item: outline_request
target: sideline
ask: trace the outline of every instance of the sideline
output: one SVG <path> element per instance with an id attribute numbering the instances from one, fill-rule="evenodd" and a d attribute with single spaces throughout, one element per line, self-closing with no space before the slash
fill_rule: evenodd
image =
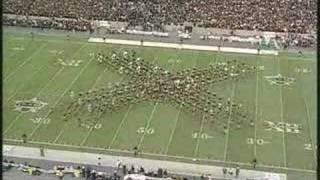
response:
<path id="1" fill-rule="evenodd" d="M 250 54 L 267 55 L 271 55 L 278 56 L 278 51 L 270 50 L 261 50 L 245 48 L 224 47 L 212 46 L 198 45 L 186 44 L 166 43 L 160 42 L 140 41 L 129 40 L 111 39 L 96 38 L 90 37 L 92 38 L 89 38 L 88 42 L 103 43 L 116 44 L 125 45 L 129 45 L 153 47 L 162 47 L 166 48 L 185 49 L 193 50 L 214 51 L 219 51 L 224 52 L 239 53 Z"/>
<path id="2" fill-rule="evenodd" d="M 100 147 L 81 146 L 77 145 L 67 144 L 57 144 L 48 142 L 44 142 L 29 140 L 28 143 L 33 146 L 38 145 L 43 145 L 50 146 L 56 148 L 70 148 L 70 150 L 81 150 L 86 152 L 93 151 L 100 152 L 102 151 L 107 153 L 111 153 L 126 154 L 122 156 L 127 156 L 132 153 L 132 151 L 126 150 L 112 149 L 108 149 Z M 229 166 L 238 165 L 246 167 L 250 167 L 253 165 L 249 163 L 230 161 L 203 159 L 197 158 L 195 163 L 221 163 L 225 165 L 225 166 Z M 312 173 L 316 173 L 316 170 L 306 169 L 291 168 L 278 166 L 270 165 L 258 164 L 257 167 L 260 168 L 264 168 L 272 170 L 272 171 L 277 170 L 293 171 L 298 172 Z M 155 158 L 168 158 L 177 159 L 177 161 L 184 161 L 182 160 L 190 161 L 194 161 L 194 158 L 187 157 L 183 156 L 171 155 L 157 154 L 144 152 L 140 154 L 143 155 L 147 157 L 150 157 L 150 161 L 151 160 Z M 17 143 L 21 143 L 22 141 L 23 140 L 13 139 L 3 139 L 6 143 L 10 144 Z M 10 145 L 4 145 L 5 146 L 3 147 L 8 146 Z"/>
<path id="3" fill-rule="evenodd" d="M 111 156 L 111 155 L 98 154 L 81 152 L 77 152 L 60 150 L 46 149 L 45 152 L 45 157 L 41 157 L 39 148 L 27 147 L 11 145 L 3 145 L 3 156 L 45 160 L 53 161 L 70 162 L 84 164 L 96 165 L 101 162 L 101 166 L 106 166 L 117 167 L 117 160 L 119 160 L 123 163 L 129 165 L 141 166 L 145 167 L 150 170 L 156 171 L 159 167 L 167 169 L 169 173 L 177 174 L 194 175 L 198 176 L 202 174 L 214 175 L 216 178 L 223 177 L 222 171 L 222 167 L 195 164 L 176 162 L 167 161 L 159 160 L 154 160 L 132 157 Z M 241 169 L 239 179 L 253 178 L 262 177 L 272 177 L 276 180 L 286 180 L 287 178 L 286 174 L 271 173 L 269 172 Z M 98 162 L 98 157 L 102 158 Z"/>

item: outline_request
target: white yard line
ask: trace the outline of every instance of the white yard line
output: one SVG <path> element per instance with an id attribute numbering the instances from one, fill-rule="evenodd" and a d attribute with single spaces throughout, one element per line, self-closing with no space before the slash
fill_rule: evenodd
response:
<path id="1" fill-rule="evenodd" d="M 141 145 L 144 139 L 144 137 L 146 133 L 146 131 L 149 127 L 151 123 L 152 117 L 153 119 L 153 114 L 155 110 L 155 108 L 158 104 L 158 101 L 155 105 L 150 117 L 148 121 L 147 125 L 143 134 L 139 142 L 138 147 L 138 149 Z M 173 67 L 174 67 L 174 64 L 170 65 Z M 153 63 L 155 61 L 154 59 Z"/>
<path id="2" fill-rule="evenodd" d="M 39 53 L 47 44 L 48 46 L 48 42 L 43 44 L 35 51 L 22 63 L 16 68 L 8 75 L 7 75 L 3 81 L 4 82 L 5 82 L 16 73 L 17 73 L 17 71 L 21 68 L 28 62 L 32 60 L 32 57 Z"/>
<path id="3" fill-rule="evenodd" d="M 59 71 L 55 73 L 55 74 L 45 85 L 45 87 L 44 85 L 36 95 L 36 97 L 40 95 L 43 90 L 50 84 L 57 75 L 61 73 L 64 68 L 63 66 Z M 12 127 L 10 126 L 14 126 L 13 125 L 22 115 L 22 113 L 20 113 L 10 124 L 7 128 L 3 133 L 4 134 Z"/>
<path id="4" fill-rule="evenodd" d="M 55 78 L 63 71 L 65 67 L 63 65 L 62 68 L 56 73 L 55 74 L 48 82 L 41 90 L 36 96 L 36 97 L 40 96 L 40 93 L 41 95 L 43 89 L 44 89 L 49 85 L 50 85 Z M 85 44 L 83 44 L 79 49 L 75 51 L 71 57 L 72 59 L 77 53 L 78 52 L 85 47 Z M 42 124 L 40 123 L 39 123 L 30 134 L 30 138 L 32 136 L 39 127 Z M 45 117 L 46 118 L 49 114 L 50 113 L 49 111 Z M 61 95 L 57 98 L 60 99 Z M 57 105 L 55 105 L 51 108 L 53 108 Z"/>
<path id="5" fill-rule="evenodd" d="M 205 119 L 203 115 L 201 122 L 201 126 L 199 131 L 199 135 L 197 137 L 197 142 L 196 147 L 194 151 L 194 155 L 193 155 L 196 159 L 199 151 L 200 139 L 202 138 L 200 138 L 202 134 L 204 123 Z"/>
<path id="6" fill-rule="evenodd" d="M 11 45 L 9 45 L 5 48 L 3 48 L 3 53 L 4 51 L 3 56 L 4 61 L 5 61 L 16 55 L 19 55 L 19 53 L 23 53 L 24 51 L 23 52 L 19 51 L 21 52 L 17 51 L 12 53 L 12 52 L 8 52 L 8 55 L 4 55 L 4 53 L 11 50 L 12 51 L 13 49 L 12 48 L 14 47 L 9 48 L 11 47 L 7 47 Z M 13 38 L 10 38 L 10 42 L 12 39 Z M 27 45 L 26 43 L 24 46 Z M 7 56 L 9 57 L 4 57 Z"/>
<path id="7" fill-rule="evenodd" d="M 108 149 L 112 149 L 111 148 L 115 141 L 119 133 L 121 128 L 122 128 L 122 126 L 127 118 L 128 115 L 130 111 L 133 106 L 134 105 L 130 105 L 127 110 L 118 127 L 113 137 L 111 142 L 108 147 Z"/>
<path id="8" fill-rule="evenodd" d="M 201 137 L 200 139 L 203 130 L 204 120 L 204 116 L 202 116 L 201 123 L 199 131 L 199 135 L 197 141 L 196 146 L 194 150 L 194 155 L 192 155 L 196 158 L 198 154 L 199 150 L 199 144 L 200 146 Z M 198 58 L 197 59 L 193 66 L 194 67 L 196 66 Z"/>
<path id="9" fill-rule="evenodd" d="M 64 65 L 61 69 L 60 67 L 60 70 L 54 74 L 56 75 L 52 76 L 54 77 L 50 79 L 46 85 L 42 88 L 41 88 L 40 92 L 43 91 L 41 90 L 45 88 L 44 87 L 45 87 L 50 84 L 49 82 L 51 82 L 57 75 L 61 73 L 64 68 Z M 10 97 L 9 98 L 7 101 L 7 103 L 18 93 L 18 89 L 21 87 L 27 82 L 29 81 L 25 81 L 20 87 L 19 85 L 19 88 L 17 88 L 14 94 Z M 44 66 L 42 67 L 35 73 L 33 74 L 35 74 L 41 70 L 43 68 L 47 66 Z M 80 49 L 75 52 L 77 52 L 81 49 L 83 49 L 81 48 L 84 46 L 80 47 Z M 35 96 L 37 96 L 41 95 L 39 94 L 37 95 Z M 72 58 L 74 56 L 73 54 Z M 30 93 L 32 93 L 31 91 Z"/>
<path id="10" fill-rule="evenodd" d="M 82 140 L 81 145 L 85 145 L 84 144 L 87 140 L 94 129 L 94 127 L 91 127 L 88 133 L 84 139 Z M 100 118 L 103 113 L 101 113 L 96 117 L 99 118 Z M 96 124 L 100 122 L 101 119 L 98 119 L 98 121 L 96 121 Z M 124 78 L 122 78 L 120 82 L 122 82 Z M 104 69 L 107 70 L 107 69 L 108 68 Z"/>
<path id="11" fill-rule="evenodd" d="M 36 97 L 40 95 L 43 90 L 50 84 L 57 75 L 61 73 L 61 72 L 64 68 L 63 66 L 59 71 L 55 73 L 55 74 L 45 85 L 45 87 L 44 85 L 36 95 Z M 22 113 L 20 113 L 10 124 L 7 128 L 3 133 L 4 134 L 12 127 L 10 126 L 14 126 L 13 125 L 22 115 Z"/>
<path id="12" fill-rule="evenodd" d="M 143 134 L 142 133 L 142 137 L 140 139 L 139 143 L 137 147 L 139 148 L 141 145 L 144 139 L 146 132 L 149 128 L 151 121 L 153 118 L 154 113 L 159 103 L 157 101 L 156 104 L 155 104 L 151 113 L 147 122 L 147 125 L 145 126 L 145 130 Z"/>
<path id="13" fill-rule="evenodd" d="M 231 102 L 230 107 L 230 111 L 228 121 L 227 133 L 225 142 L 224 157 L 224 161 L 227 161 L 227 151 L 229 139 L 230 129 L 230 123 L 232 112 L 232 108 L 231 104 L 232 104 Z M 233 82 L 233 86 L 232 90 L 231 101 L 232 103 L 233 101 L 235 93 L 236 82 Z"/>
<path id="14" fill-rule="evenodd" d="M 84 66 L 76 77 L 65 90 L 58 99 L 55 103 L 53 107 L 53 108 L 59 103 L 60 99 L 62 99 L 65 94 L 66 94 L 68 90 L 70 90 L 73 85 L 79 78 L 82 74 L 87 68 L 90 63 L 91 63 L 94 58 L 92 57 L 85 66 Z M 55 138 L 54 143 L 59 139 L 62 134 L 64 130 L 64 129 L 68 123 L 66 122 L 63 127 L 60 131 L 57 137 Z M 47 117 L 49 114 L 49 113 L 45 116 Z"/>
<path id="15" fill-rule="evenodd" d="M 285 139 L 284 131 L 282 132 L 283 146 L 283 155 L 284 167 L 287 167 L 287 154 Z M 280 109 L 281 117 L 281 122 L 284 123 L 283 116 L 283 109 L 282 94 L 282 87 L 280 87 L 280 107 L 281 105 Z"/>
<path id="16" fill-rule="evenodd" d="M 180 115 L 182 107 L 183 106 L 180 106 L 176 119 L 174 126 L 174 128 L 171 133 L 170 136 L 168 143 L 166 147 L 165 155 L 166 154 L 168 154 L 169 148 L 172 142 L 174 134 L 175 133 L 178 122 Z"/>
<path id="17" fill-rule="evenodd" d="M 303 96 L 302 94 L 304 103 L 306 110 L 307 116 L 306 123 L 308 124 L 309 132 L 310 140 L 312 147 L 312 152 L 313 150 L 315 164 L 317 164 L 317 154 L 316 149 L 315 151 L 316 146 L 313 140 L 311 130 L 312 129 L 310 123 L 310 111 L 306 102 L 304 95 Z"/>
<path id="18" fill-rule="evenodd" d="M 282 86 L 279 87 L 280 95 L 280 114 L 281 122 L 284 123 L 283 112 L 283 101 L 282 90 Z M 286 157 L 287 159 L 286 151 L 285 136 L 284 130 L 282 134 L 283 140 L 283 152 L 284 167 L 288 166 L 287 165 L 287 162 Z M 279 68 L 278 72 L 280 75 L 281 71 L 280 58 L 279 60 L 278 58 L 278 64 Z"/>
<path id="19" fill-rule="evenodd" d="M 104 70 L 99 76 L 95 82 L 92 88 L 91 88 L 92 90 L 95 86 L 96 88 L 96 86 L 100 80 L 103 76 L 103 74 L 108 70 L 107 66 Z M 80 146 L 84 145 L 84 144 L 87 140 L 94 128 L 95 127 L 91 127 L 84 139 L 82 141 L 80 145 Z M 100 117 L 102 113 L 101 114 L 96 118 L 100 118 Z M 97 124 L 99 122 L 98 120 Z"/>
<path id="20" fill-rule="evenodd" d="M 106 152 L 125 153 L 132 154 L 132 152 L 127 150 L 112 149 L 108 149 L 96 147 L 84 146 L 75 145 L 63 144 L 52 143 L 48 142 L 32 141 L 28 141 L 28 143 L 38 145 L 46 145 L 60 147 L 77 148 L 77 149 L 81 148 L 82 149 L 84 148 L 88 150 L 97 150 Z M 315 170 L 306 169 L 290 168 L 278 166 L 263 165 L 259 164 L 257 167 L 274 169 L 281 170 L 285 170 L 301 172 L 316 173 L 318 172 Z M 252 166 L 252 164 L 251 163 L 247 163 L 232 161 L 215 160 L 203 159 L 198 159 L 199 161 L 215 163 L 236 164 L 243 166 Z M 178 159 L 182 159 L 190 161 L 194 159 L 192 158 L 183 156 L 165 155 L 161 154 L 149 153 L 142 152 L 141 154 L 156 157 L 161 157 Z M 13 139 L 2 139 L 5 141 L 10 142 L 14 142 L 18 143 L 22 142 L 21 140 Z"/>
<path id="21" fill-rule="evenodd" d="M 306 111 L 307 118 L 306 121 L 309 131 L 310 141 L 312 146 L 312 150 L 314 155 L 314 161 L 317 166 L 317 153 L 315 149 L 316 147 L 316 145 L 313 140 L 312 135 L 311 128 L 312 130 L 311 124 L 310 111 L 308 106 L 306 102 L 305 95 L 304 97 L 302 88 L 300 88 L 301 92 L 301 97 L 303 100 Z M 299 78 L 300 82 L 302 81 L 301 77 Z"/>
<path id="22" fill-rule="evenodd" d="M 121 128 L 122 128 L 123 125 L 126 120 L 128 115 L 130 111 L 133 106 L 134 105 L 130 105 L 127 110 L 127 112 L 126 112 L 124 117 L 122 119 L 118 127 L 117 128 L 116 132 L 113 137 L 112 140 L 108 146 L 108 150 L 109 148 L 110 150 L 113 145 L 116 139 L 117 138 Z M 153 59 L 153 64 L 155 61 L 155 59 Z"/>
<path id="23" fill-rule="evenodd" d="M 259 67 L 259 60 L 257 60 L 256 67 L 257 67 L 256 78 L 256 91 L 255 102 L 256 100 L 255 105 L 255 113 L 254 130 L 254 156 L 256 159 L 257 153 L 257 148 L 256 144 L 257 140 L 257 130 L 258 114 L 258 106 L 259 104 L 258 99 L 259 95 L 258 97 L 259 89 L 259 69 L 258 71 Z"/>
<path id="24" fill-rule="evenodd" d="M 33 79 L 31 78 L 35 77 L 33 76 L 42 70 L 44 68 L 48 66 L 45 65 L 43 66 L 33 73 L 31 77 L 29 78 L 27 79 L 29 80 L 24 81 L 19 87 L 15 89 L 14 93 L 6 100 L 6 103 L 8 103 L 18 92 L 20 88 L 21 88 L 27 83 L 31 80 Z"/>

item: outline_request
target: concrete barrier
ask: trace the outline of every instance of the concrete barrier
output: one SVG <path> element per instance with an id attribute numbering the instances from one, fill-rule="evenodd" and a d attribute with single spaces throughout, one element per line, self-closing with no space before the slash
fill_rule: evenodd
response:
<path id="1" fill-rule="evenodd" d="M 194 50 L 213 51 L 217 51 L 233 53 L 254 54 L 269 55 L 273 55 L 277 56 L 278 55 L 278 51 L 272 50 L 261 50 L 245 48 L 224 47 L 213 46 L 199 45 L 185 44 L 169 43 L 157 42 L 145 41 L 142 43 L 139 41 L 129 40 L 111 39 L 107 39 L 103 40 L 103 38 L 89 38 L 88 42 L 99 43 L 119 44 L 122 45 L 133 45 L 138 46 L 140 45 L 148 47 L 157 47 L 168 48 L 183 49 Z"/>

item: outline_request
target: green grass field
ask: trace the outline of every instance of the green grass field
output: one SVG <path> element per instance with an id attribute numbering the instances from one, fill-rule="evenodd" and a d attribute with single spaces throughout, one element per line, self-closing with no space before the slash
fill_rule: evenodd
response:
<path id="1" fill-rule="evenodd" d="M 109 150 L 122 152 L 131 151 L 134 146 L 139 146 L 144 154 L 151 157 L 172 160 L 188 160 L 197 159 L 204 162 L 220 162 L 249 164 L 256 155 L 260 166 L 309 172 L 315 171 L 316 165 L 316 56 L 307 54 L 300 58 L 296 54 L 282 53 L 278 56 L 264 56 L 211 52 L 130 46 L 120 46 L 98 43 L 89 43 L 84 40 L 76 39 L 67 40 L 63 37 L 37 36 L 33 40 L 27 35 L 5 32 L 3 43 L 4 48 L 3 71 L 3 134 L 6 142 L 10 143 L 21 139 L 22 134 L 26 134 L 29 140 L 35 144 L 45 144 L 60 148 L 69 148 L 78 147 L 89 151 L 100 150 Z M 168 104 L 145 102 L 134 106 L 124 107 L 119 111 L 103 115 L 98 122 L 97 129 L 92 130 L 78 127 L 76 123 L 71 121 L 65 122 L 62 118 L 62 113 L 65 107 L 71 102 L 69 91 L 79 92 L 106 85 L 111 82 L 129 81 L 131 78 L 119 74 L 97 63 L 91 54 L 100 51 L 135 49 L 140 57 L 160 65 L 171 71 L 177 71 L 192 67 L 205 67 L 216 60 L 235 60 L 258 66 L 263 66 L 264 70 L 238 81 L 228 81 L 212 85 L 211 89 L 224 97 L 230 97 L 243 102 L 245 108 L 251 113 L 255 123 L 254 127 L 237 130 L 230 130 L 227 135 L 217 133 L 211 125 L 193 116 L 184 109 L 178 109 Z M 14 110 L 16 101 L 31 99 L 35 98 L 48 104 L 36 112 L 26 112 L 22 113 Z M 299 134 L 287 132 L 267 131 L 264 121 L 279 122 L 301 125 L 301 129 Z M 280 74 L 295 78 L 295 82 L 289 86 L 271 85 L 264 77 Z M 54 64 L 59 57 L 65 60 L 80 60 L 84 62 L 77 67 L 65 66 Z M 297 72 L 296 68 L 312 70 L 308 73 Z M 51 51 L 62 51 L 59 56 Z M 42 118 L 42 121 L 34 121 L 35 118 Z"/>

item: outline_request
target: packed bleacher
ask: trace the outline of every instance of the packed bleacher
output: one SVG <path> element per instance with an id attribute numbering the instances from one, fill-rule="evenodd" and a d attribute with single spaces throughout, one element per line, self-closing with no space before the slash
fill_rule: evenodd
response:
<path id="1" fill-rule="evenodd" d="M 289 47 L 314 47 L 316 40 L 315 35 L 305 36 L 315 32 L 317 15 L 316 14 L 316 0 L 272 0 L 266 1 L 260 0 L 256 1 L 248 0 L 229 0 L 225 1 L 209 0 L 147 0 L 110 0 L 106 1 L 102 0 L 70 0 L 66 1 L 56 0 L 4 0 L 3 5 L 5 15 L 3 19 L 3 25 L 31 27 L 50 28 L 62 30 L 77 31 L 88 31 L 93 32 L 95 28 L 94 20 L 99 20 L 121 22 L 129 23 L 125 28 L 133 29 L 137 26 L 143 27 L 141 32 L 155 32 L 164 33 L 164 25 L 181 25 L 184 23 L 191 23 L 195 26 L 207 28 L 209 27 L 236 30 L 250 30 L 280 32 L 284 32 L 288 35 L 278 38 L 279 42 L 284 48 Z M 43 17 L 45 18 L 28 18 L 32 16 Z M 123 29 L 115 32 L 126 33 Z M 23 15 L 21 19 L 14 15 Z"/>
<path id="2" fill-rule="evenodd" d="M 3 16 L 3 24 L 6 25 L 13 26 L 18 25 L 24 27 L 46 28 L 52 28 L 60 30 L 67 30 L 72 31 L 70 30 L 81 31 L 85 31 L 92 30 L 92 27 L 90 22 L 85 20 L 71 19 L 67 19 L 47 18 L 38 18 L 36 19 L 32 18 L 32 19 L 25 16 L 21 17 L 22 16 L 16 17 Z"/>
<path id="3" fill-rule="evenodd" d="M 30 15 L 50 17 L 60 17 L 91 20 L 93 19 L 100 20 L 106 20 L 128 22 L 132 25 L 151 25 L 157 27 L 170 24 L 177 25 L 186 22 L 190 22 L 203 27 L 212 27 L 228 29 L 261 30 L 266 31 L 307 33 L 316 27 L 316 6 L 317 8 L 316 0 L 271 0 L 267 1 L 261 0 L 254 1 L 250 0 L 229 0 L 225 1 L 211 0 L 137 0 L 107 0 L 70 0 L 66 1 L 56 0 L 3 0 L 3 12 L 11 14 Z"/>

